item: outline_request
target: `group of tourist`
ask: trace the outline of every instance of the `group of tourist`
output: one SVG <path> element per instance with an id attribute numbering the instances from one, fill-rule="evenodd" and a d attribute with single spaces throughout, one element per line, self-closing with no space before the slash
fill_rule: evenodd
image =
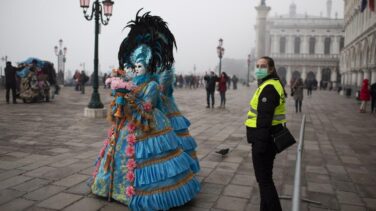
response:
<path id="1" fill-rule="evenodd" d="M 85 94 L 85 84 L 89 81 L 89 77 L 86 75 L 85 71 L 82 70 L 81 72 L 78 70 L 76 70 L 74 76 L 73 74 L 73 78 L 75 85 L 75 91 L 81 91 L 81 94 Z"/>

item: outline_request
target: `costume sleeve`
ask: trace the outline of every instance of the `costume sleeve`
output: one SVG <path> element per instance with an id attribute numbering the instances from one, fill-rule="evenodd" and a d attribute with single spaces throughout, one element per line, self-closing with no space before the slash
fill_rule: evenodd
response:
<path id="1" fill-rule="evenodd" d="M 262 140 L 266 140 L 269 139 L 269 135 L 270 127 L 271 127 L 275 109 L 279 104 L 279 95 L 273 85 L 267 85 L 262 91 L 259 96 L 258 102 L 257 113 L 258 111 L 257 118 L 257 137 Z"/>
<path id="2" fill-rule="evenodd" d="M 145 89 L 145 93 L 143 97 L 142 101 L 144 101 L 144 103 L 149 102 L 151 103 L 153 107 L 156 107 L 159 102 L 160 98 L 160 93 L 158 83 L 154 81 L 151 81 L 147 86 Z"/>

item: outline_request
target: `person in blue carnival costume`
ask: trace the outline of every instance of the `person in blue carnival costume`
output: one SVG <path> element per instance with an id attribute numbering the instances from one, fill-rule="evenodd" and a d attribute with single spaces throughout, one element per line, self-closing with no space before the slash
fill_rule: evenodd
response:
<path id="1" fill-rule="evenodd" d="M 178 137 L 168 117 L 160 110 L 162 103 L 160 87 L 157 81 L 158 77 L 156 73 L 157 68 L 161 72 L 171 68 L 174 61 L 173 56 L 173 47 L 176 41 L 164 21 L 159 16 L 151 16 L 149 12 L 139 17 L 138 12 L 135 20 L 127 24 L 130 29 L 129 35 L 123 40 L 119 50 L 119 73 L 124 75 L 124 68 L 132 68 L 135 75 L 129 82 L 121 78 L 114 79 L 111 83 L 114 99 L 110 105 L 111 111 L 109 116 L 112 122 L 112 127 L 96 162 L 96 167 L 90 184 L 92 193 L 96 195 L 113 199 L 125 204 L 132 210 L 138 211 L 145 210 L 167 210 L 173 207 L 181 206 L 194 198 L 200 190 L 200 184 L 196 177 L 197 167 L 196 161 L 183 149 L 182 139 Z"/>
<path id="2" fill-rule="evenodd" d="M 195 173 L 199 172 L 200 168 L 198 159 L 196 154 L 196 150 L 197 146 L 195 139 L 191 136 L 188 129 L 191 123 L 188 119 L 183 116 L 178 107 L 173 96 L 173 86 L 175 78 L 174 68 L 170 68 L 172 69 L 165 70 L 158 75 L 159 79 L 158 79 L 161 89 L 161 96 L 162 102 L 160 105 L 160 109 L 170 120 L 172 126 L 175 132 L 180 139 L 181 146 L 184 151 L 190 155 L 196 161 L 192 167 L 192 168 Z"/>

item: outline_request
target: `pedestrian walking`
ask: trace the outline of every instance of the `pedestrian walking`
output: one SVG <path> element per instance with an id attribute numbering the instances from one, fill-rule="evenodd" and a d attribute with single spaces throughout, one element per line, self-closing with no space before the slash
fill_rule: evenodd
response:
<path id="1" fill-rule="evenodd" d="M 86 82 L 90 81 L 89 80 L 89 78 L 85 73 L 85 71 L 81 71 L 80 78 L 80 82 L 79 80 L 81 90 L 81 94 L 85 94 L 85 86 Z"/>
<path id="2" fill-rule="evenodd" d="M 218 78 L 212 70 L 210 73 L 210 75 L 205 75 L 204 79 L 206 83 L 207 101 L 207 107 L 205 108 L 210 108 L 210 104 L 212 108 L 214 108 L 215 100 L 214 94 L 215 90 L 216 82 L 218 79 Z M 211 99 L 211 103 L 210 101 Z"/>
<path id="3" fill-rule="evenodd" d="M 302 79 L 300 78 L 298 79 L 297 79 L 292 87 L 293 93 L 293 97 L 295 101 L 295 105 L 296 113 L 299 112 L 301 112 L 303 97 L 303 88 L 304 88 Z"/>
<path id="4" fill-rule="evenodd" d="M 17 104 L 16 97 L 16 89 L 17 85 L 16 78 L 16 68 L 12 66 L 11 62 L 9 61 L 6 62 L 5 72 L 5 76 L 6 94 L 6 101 L 9 105 L 10 91 L 11 89 L 12 93 L 12 98 L 13 104 Z"/>
<path id="5" fill-rule="evenodd" d="M 273 165 L 276 154 L 275 146 L 273 141 L 271 135 L 279 132 L 283 130 L 283 126 L 286 122 L 286 116 L 285 101 L 286 93 L 278 76 L 275 67 L 273 59 L 269 57 L 262 57 L 257 60 L 255 74 L 257 80 L 258 78 L 258 88 L 254 94 L 250 102 L 250 109 L 248 112 L 248 117 L 245 123 L 247 131 L 247 141 L 252 144 L 252 158 L 255 175 L 259 186 L 260 196 L 260 211 L 280 211 L 282 210 L 277 191 L 274 184 L 272 176 L 273 174 Z"/>
<path id="6" fill-rule="evenodd" d="M 233 75 L 232 80 L 233 85 L 233 89 L 236 90 L 237 88 L 238 79 L 236 75 Z"/>
<path id="7" fill-rule="evenodd" d="M 226 94 L 228 81 L 230 81 L 230 79 L 226 73 L 224 72 L 222 72 L 220 77 L 218 79 L 218 90 L 220 93 L 220 95 L 221 103 L 219 108 L 225 108 L 226 100 Z"/>
<path id="8" fill-rule="evenodd" d="M 371 113 L 373 113 L 375 109 L 376 105 L 376 82 L 372 84 L 371 87 L 370 91 L 371 97 Z"/>
<path id="9" fill-rule="evenodd" d="M 311 96 L 312 94 L 313 85 L 313 81 L 311 80 L 306 80 L 307 95 L 307 96 Z"/>
<path id="10" fill-rule="evenodd" d="M 360 92 L 359 98 L 361 102 L 360 108 L 360 112 L 363 113 L 367 112 L 366 111 L 367 102 L 369 101 L 371 97 L 369 88 L 369 84 L 368 79 L 364 79 L 362 83 L 362 86 Z"/>
<path id="11" fill-rule="evenodd" d="M 74 75 L 73 77 L 75 85 L 75 91 L 80 91 L 81 87 L 80 89 L 80 76 L 81 76 L 79 71 L 77 70 L 76 70 Z"/>

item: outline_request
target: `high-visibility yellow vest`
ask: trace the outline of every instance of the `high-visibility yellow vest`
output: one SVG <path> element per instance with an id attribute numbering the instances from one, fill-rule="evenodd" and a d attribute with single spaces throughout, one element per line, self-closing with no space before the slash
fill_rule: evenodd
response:
<path id="1" fill-rule="evenodd" d="M 278 93 L 280 97 L 280 101 L 278 106 L 275 109 L 273 118 L 272 123 L 273 127 L 275 125 L 281 124 L 286 122 L 285 97 L 284 90 L 279 80 L 275 79 L 270 79 L 268 80 L 263 82 L 258 88 L 254 94 L 250 102 L 250 109 L 248 112 L 248 117 L 246 121 L 245 120 L 245 124 L 247 127 L 256 128 L 257 126 L 257 110 L 259 99 L 259 97 L 263 89 L 268 85 L 273 85 L 273 86 Z"/>

